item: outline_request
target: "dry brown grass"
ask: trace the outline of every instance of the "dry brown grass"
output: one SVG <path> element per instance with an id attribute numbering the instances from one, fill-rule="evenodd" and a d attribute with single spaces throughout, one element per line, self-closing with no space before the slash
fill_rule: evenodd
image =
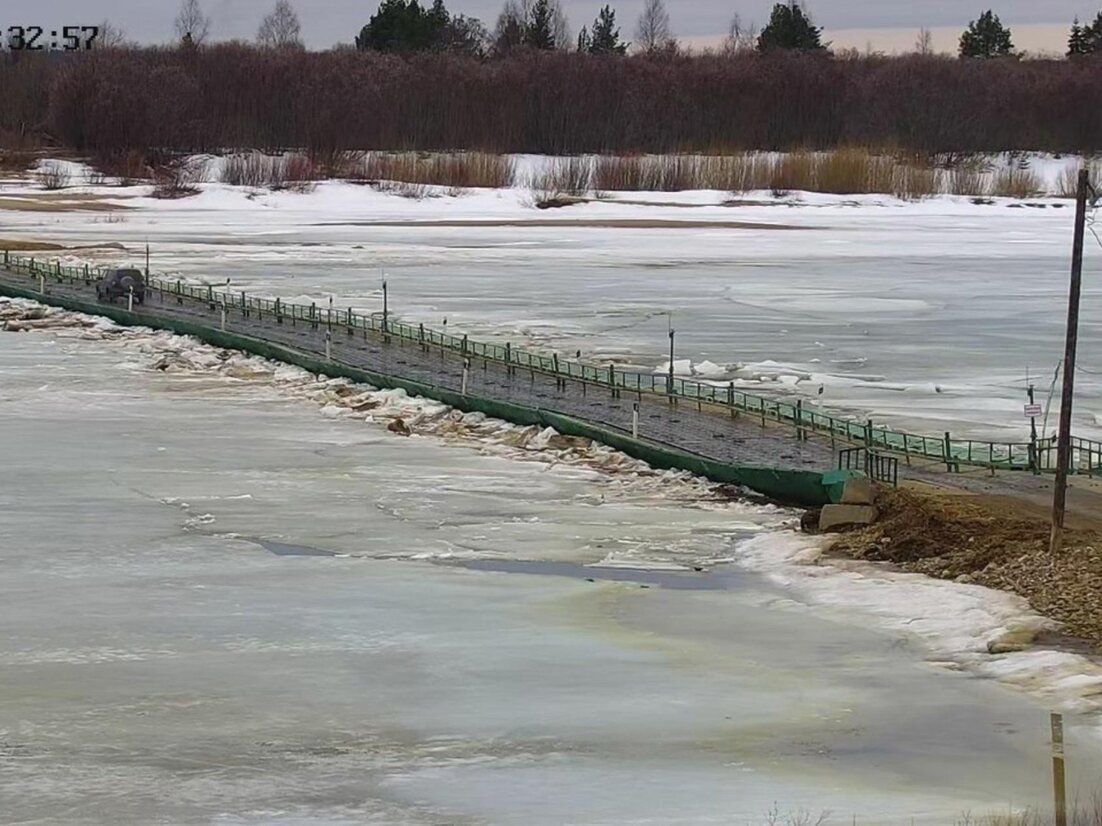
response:
<path id="1" fill-rule="evenodd" d="M 1044 194 L 1044 185 L 1040 177 L 1026 166 L 1012 163 L 997 171 L 992 182 L 991 191 L 994 196 L 1022 199 L 1033 198 Z"/>
<path id="2" fill-rule="evenodd" d="M 962 160 L 949 167 L 948 184 L 949 191 L 952 195 L 971 197 L 988 197 L 991 193 L 991 184 L 990 179 L 981 162 L 974 160 Z"/>
<path id="3" fill-rule="evenodd" d="M 446 187 L 453 195 L 470 188 L 505 188 L 515 183 L 515 162 L 507 156 L 475 152 L 436 154 L 406 152 L 402 153 L 372 152 L 346 158 L 343 165 L 346 178 L 367 182 L 386 181 L 420 185 Z"/>
<path id="4" fill-rule="evenodd" d="M 892 193 L 897 197 L 903 200 L 918 200 L 935 196 L 943 192 L 944 188 L 944 177 L 941 171 L 924 159 L 915 159 L 909 162 L 905 161 L 895 168 Z"/>
<path id="5" fill-rule="evenodd" d="M 812 191 L 833 194 L 855 194 L 888 193 L 894 190 L 894 163 L 890 158 L 858 149 L 841 149 L 837 151 L 817 154 L 813 158 L 810 185 Z M 796 188 L 806 189 L 810 187 L 801 186 Z"/>
<path id="6" fill-rule="evenodd" d="M 811 153 L 800 151 L 773 158 L 768 166 L 768 187 L 775 197 L 782 197 L 796 190 L 813 191 L 815 186 L 815 159 Z"/>

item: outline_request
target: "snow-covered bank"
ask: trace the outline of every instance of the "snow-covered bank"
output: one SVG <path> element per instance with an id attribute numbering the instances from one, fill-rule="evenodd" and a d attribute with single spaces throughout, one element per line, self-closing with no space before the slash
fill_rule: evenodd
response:
<path id="1" fill-rule="evenodd" d="M 1039 632 L 1057 629 L 1056 623 L 1035 613 L 1022 597 L 980 586 L 933 579 L 923 575 L 892 571 L 890 566 L 822 557 L 822 549 L 830 540 L 787 533 L 771 533 L 740 542 L 734 560 L 805 597 L 810 604 L 846 613 L 856 610 L 874 619 L 879 626 L 919 641 L 934 664 L 991 678 L 1033 695 L 1055 709 L 1090 714 L 1096 718 L 1096 734 L 1102 735 L 1102 662 L 1070 651 L 1036 647 L 991 654 L 1029 642 Z"/>

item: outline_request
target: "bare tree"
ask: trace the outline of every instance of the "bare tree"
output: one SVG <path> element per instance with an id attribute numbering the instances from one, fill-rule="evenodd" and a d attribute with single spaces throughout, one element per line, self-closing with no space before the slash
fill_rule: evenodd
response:
<path id="1" fill-rule="evenodd" d="M 653 52 L 666 49 L 673 40 L 670 25 L 670 19 L 663 0 L 646 0 L 646 4 L 637 24 L 636 33 L 636 39 L 642 49 L 647 52 Z"/>
<path id="2" fill-rule="evenodd" d="M 92 47 L 96 49 L 111 49 L 122 48 L 129 45 L 124 31 L 119 27 L 112 23 L 105 18 L 98 26 L 98 32 L 95 39 L 92 43 Z"/>
<path id="3" fill-rule="evenodd" d="M 728 36 L 724 44 L 724 52 L 728 54 L 737 54 L 755 50 L 757 46 L 758 32 L 756 25 L 752 22 L 748 24 L 744 24 L 739 14 L 735 14 L 730 24 Z"/>
<path id="4" fill-rule="evenodd" d="M 303 45 L 301 37 L 301 27 L 298 16 L 288 0 L 278 0 L 272 12 L 263 18 L 257 34 L 257 41 L 262 46 L 272 48 L 301 48 Z"/>
<path id="5" fill-rule="evenodd" d="M 920 30 L 915 42 L 915 53 L 922 55 L 930 55 L 933 53 L 932 40 L 932 32 L 927 28 L 923 27 Z"/>
<path id="6" fill-rule="evenodd" d="M 180 10 L 175 20 L 175 30 L 178 37 L 182 42 L 188 42 L 199 47 L 209 35 L 211 22 L 209 17 L 204 14 L 198 0 L 182 0 Z"/>

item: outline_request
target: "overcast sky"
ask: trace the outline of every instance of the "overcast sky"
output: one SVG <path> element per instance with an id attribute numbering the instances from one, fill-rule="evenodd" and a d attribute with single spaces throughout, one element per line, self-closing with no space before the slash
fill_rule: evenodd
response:
<path id="1" fill-rule="evenodd" d="M 1041 37 L 1047 47 L 1060 50 L 1072 17 L 1093 18 L 1102 5 L 1100 0 L 937 0 L 805 0 L 816 22 L 827 28 L 827 39 L 837 32 L 845 45 L 853 45 L 865 38 L 878 49 L 905 36 L 912 40 L 918 28 L 944 29 L 944 36 L 959 30 L 990 5 L 1007 25 L 1023 27 L 1020 40 Z M 172 23 L 180 0 L 4 0 L 0 16 L 0 28 L 16 25 L 39 25 L 48 31 L 66 25 L 91 25 L 106 18 L 122 28 L 129 37 L 144 42 L 165 42 L 172 37 Z M 702 45 L 724 33 L 734 13 L 759 24 L 766 19 L 774 0 L 666 0 L 676 35 Z M 311 48 L 324 48 L 339 42 L 349 42 L 378 6 L 378 0 L 292 0 L 299 14 L 305 39 Z M 200 0 L 213 22 L 213 33 L 218 39 L 254 37 L 260 19 L 274 4 L 275 0 Z M 449 0 L 449 10 L 480 18 L 491 28 L 504 0 Z M 605 0 L 562 0 L 573 28 L 590 23 Z M 630 37 L 644 0 L 620 0 L 614 3 L 625 37 Z M 1018 44 L 1031 48 L 1040 48 L 1036 42 Z M 1050 24 L 1045 28 L 1030 24 Z"/>

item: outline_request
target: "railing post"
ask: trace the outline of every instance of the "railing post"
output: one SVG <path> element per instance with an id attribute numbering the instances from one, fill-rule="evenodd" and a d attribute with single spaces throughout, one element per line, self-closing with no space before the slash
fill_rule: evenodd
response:
<path id="1" fill-rule="evenodd" d="M 873 443 L 872 440 L 872 435 L 873 423 L 871 419 L 866 421 L 865 432 L 865 444 L 866 448 L 871 448 Z"/>
<path id="2" fill-rule="evenodd" d="M 952 449 L 950 432 L 945 432 L 944 437 L 944 450 L 946 463 L 948 472 L 953 472 L 954 463 L 952 460 Z"/>
<path id="3" fill-rule="evenodd" d="M 325 353 L 326 361 L 332 361 L 331 344 L 332 337 L 330 331 L 326 329 L 325 336 Z"/>
<path id="4" fill-rule="evenodd" d="M 468 335 L 464 333 L 462 340 L 461 351 L 464 356 L 466 356 L 468 351 Z"/>
<path id="5" fill-rule="evenodd" d="M 807 436 L 802 426 L 803 420 L 803 399 L 797 399 L 796 404 L 797 436 L 799 441 L 807 441 Z"/>
<path id="6" fill-rule="evenodd" d="M 469 376 L 470 360 L 469 358 L 464 360 L 464 364 L 462 373 L 461 388 L 461 395 L 465 396 L 467 395 L 467 391 Z"/>
<path id="7" fill-rule="evenodd" d="M 633 438 L 638 439 L 639 435 L 639 402 L 633 403 L 632 426 L 632 434 Z"/>
<path id="8" fill-rule="evenodd" d="M 424 324 L 420 322 L 419 327 L 419 341 L 423 344 L 425 340 L 425 331 Z"/>

